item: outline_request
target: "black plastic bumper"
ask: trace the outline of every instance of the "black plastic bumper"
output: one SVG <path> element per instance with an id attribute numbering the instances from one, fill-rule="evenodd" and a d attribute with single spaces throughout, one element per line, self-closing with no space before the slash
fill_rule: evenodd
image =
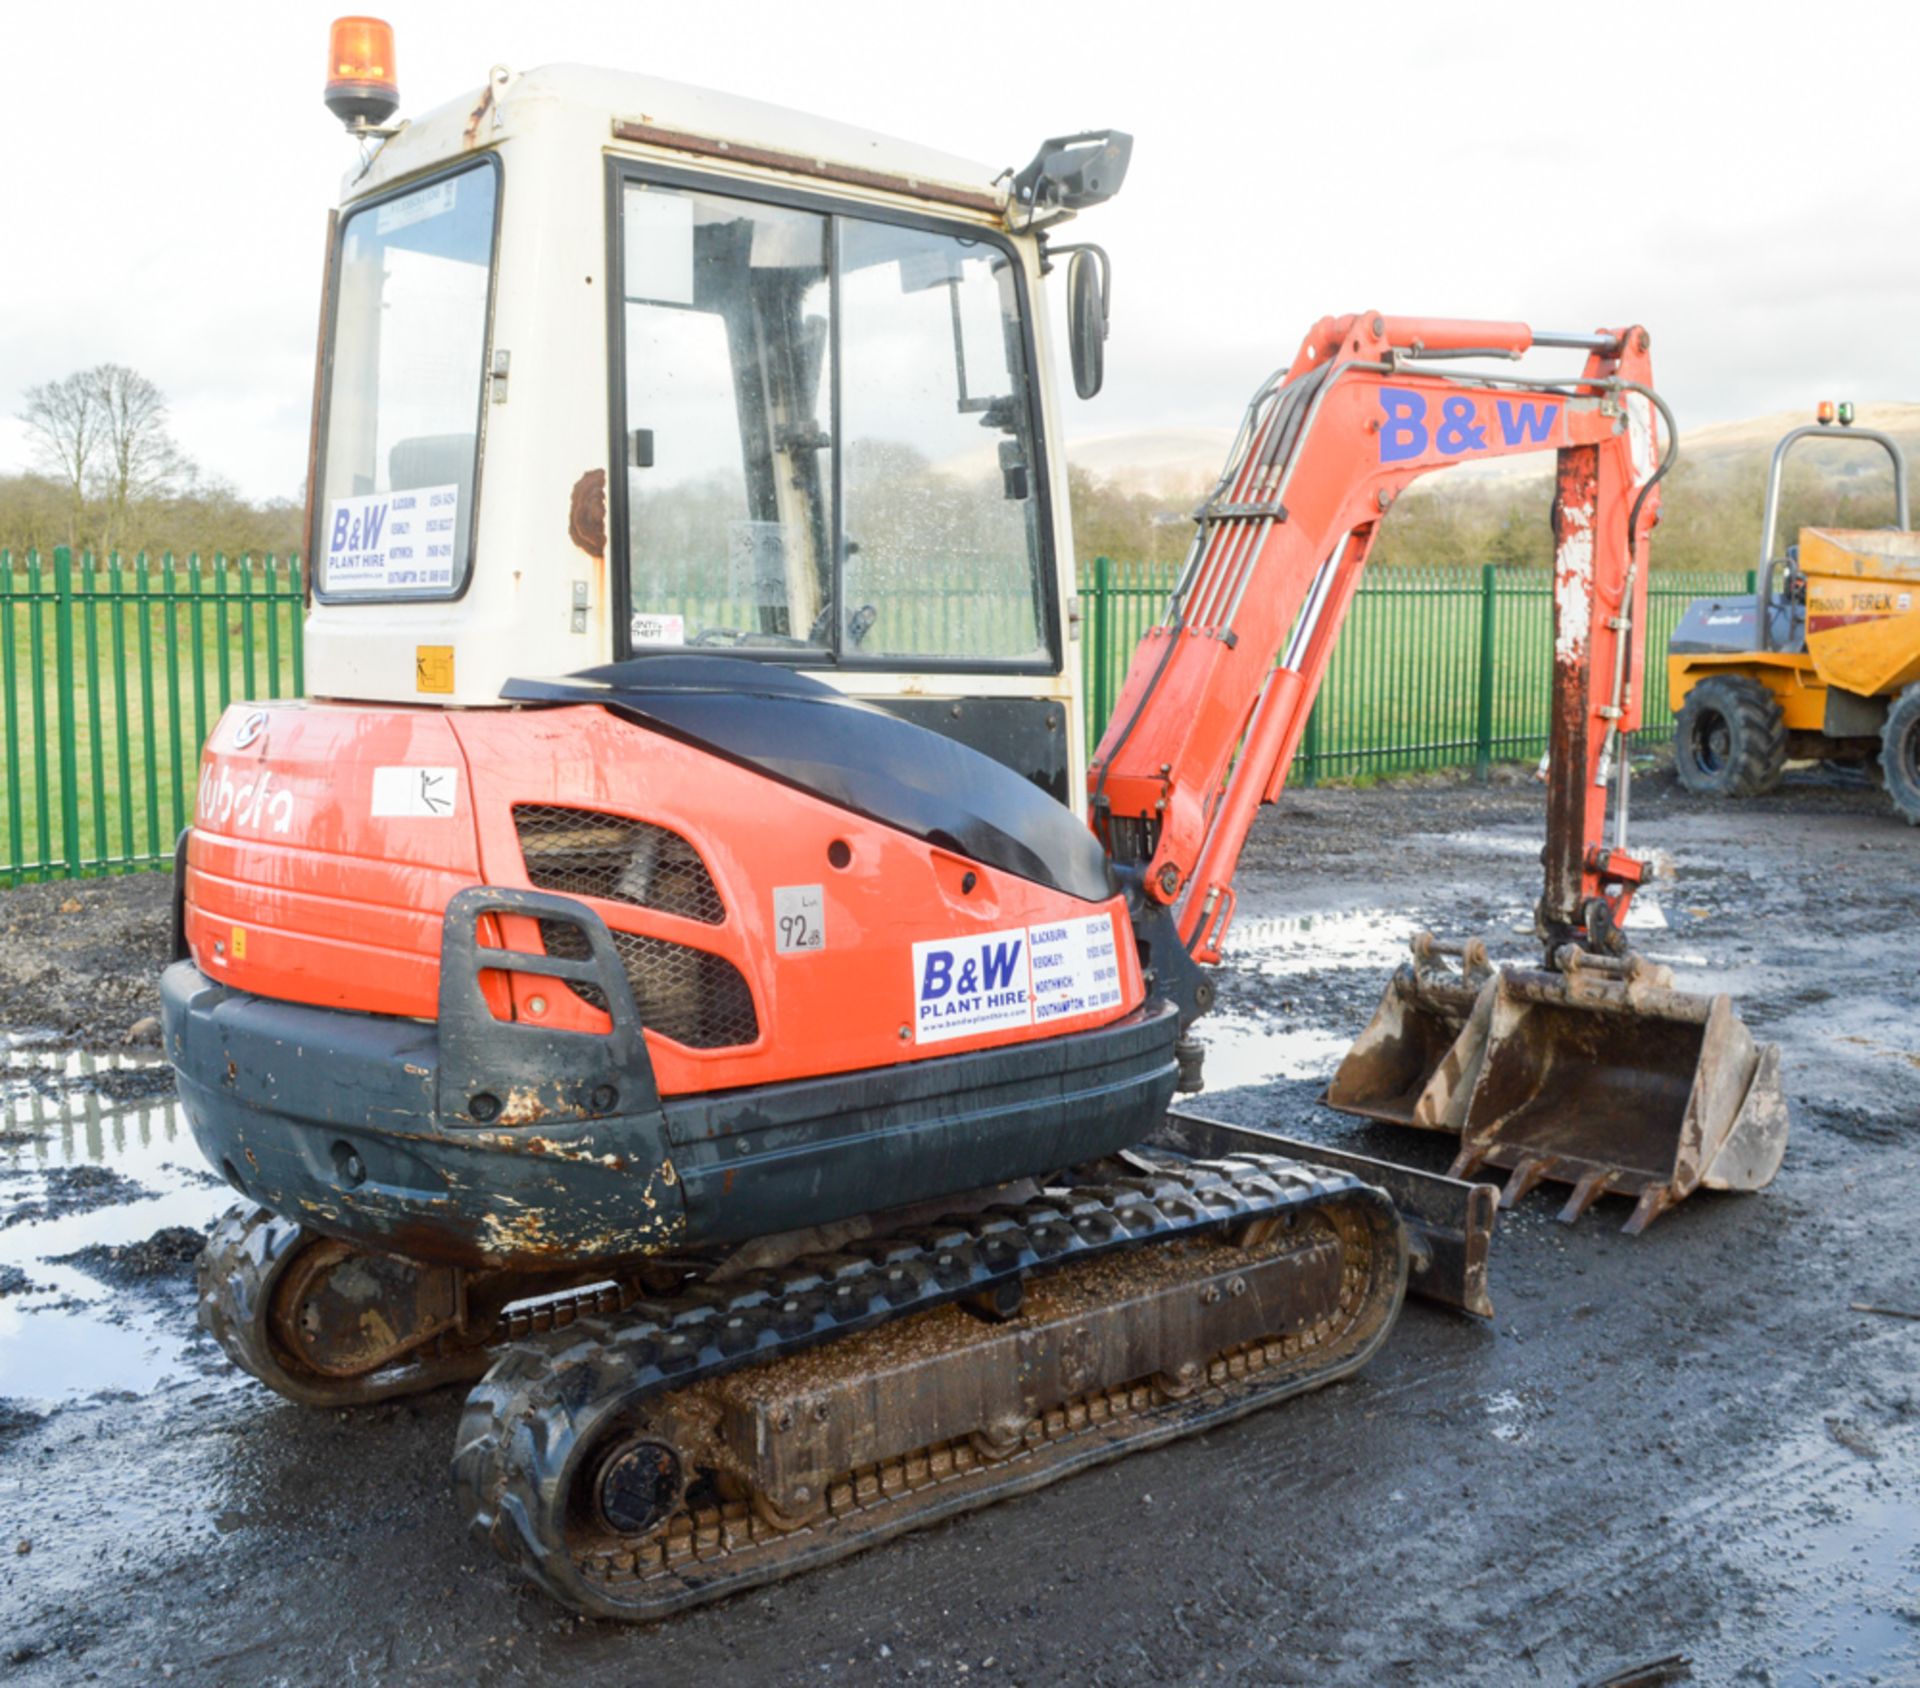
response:
<path id="1" fill-rule="evenodd" d="M 1158 1001 L 1108 1027 L 1029 1044 L 771 1086 L 660 1100 L 630 993 L 603 923 L 581 904 L 542 892 L 464 891 L 449 905 L 438 1024 L 294 1005 L 233 990 L 208 979 L 191 960 L 176 962 L 162 977 L 164 1039 L 200 1149 L 242 1193 L 321 1232 L 376 1249 L 455 1264 L 557 1269 L 809 1226 L 1051 1170 L 1135 1143 L 1152 1131 L 1173 1093 L 1178 1014 Z M 598 1037 L 494 1020 L 479 994 L 474 918 L 494 909 L 571 921 L 588 935 L 588 961 L 485 949 L 484 966 L 583 978 L 612 1004 L 614 1033 Z"/>

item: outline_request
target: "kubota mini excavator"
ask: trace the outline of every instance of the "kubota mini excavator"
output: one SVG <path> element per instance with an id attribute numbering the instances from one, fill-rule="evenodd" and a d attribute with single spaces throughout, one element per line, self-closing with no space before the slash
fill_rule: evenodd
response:
<path id="1" fill-rule="evenodd" d="M 243 1195 L 201 1262 L 202 1317 L 239 1364 L 295 1401 L 342 1405 L 476 1377 L 454 1453 L 456 1491 L 479 1532 L 539 1585 L 584 1612 L 643 1619 L 761 1582 L 1347 1375 L 1385 1339 L 1409 1279 L 1409 1226 L 1372 1179 L 1276 1154 L 1264 1136 L 1165 1120 L 1232 908 L 1233 868 L 1257 806 L 1277 793 L 1379 520 L 1406 483 L 1445 464 L 1540 448 L 1560 452 L 1557 682 L 1546 923 L 1561 968 L 1515 986 L 1614 1037 L 1638 981 L 1612 941 L 1640 866 L 1601 842 L 1603 741 L 1629 725 L 1658 472 L 1646 335 L 1362 315 L 1324 319 L 1255 399 L 1163 621 L 1146 638 L 1091 768 L 1091 829 L 1063 801 L 1079 775 L 1070 549 L 1041 291 L 1060 221 L 1120 187 L 1125 136 L 1071 136 L 1013 175 L 696 89 L 589 71 L 495 72 L 482 92 L 392 130 L 391 35 L 353 19 L 337 30 L 328 99 L 367 144 L 331 237 L 314 425 L 309 701 L 232 707 L 211 734 L 180 866 L 178 958 L 164 976 L 165 1040 L 198 1143 Z M 1105 320 L 1105 257 L 1081 247 L 1069 270 L 1076 386 L 1096 390 Z M 1544 346 L 1584 355 L 1566 378 L 1461 376 L 1446 360 Z M 1415 1211 L 1421 1267 L 1453 1269 Z"/>

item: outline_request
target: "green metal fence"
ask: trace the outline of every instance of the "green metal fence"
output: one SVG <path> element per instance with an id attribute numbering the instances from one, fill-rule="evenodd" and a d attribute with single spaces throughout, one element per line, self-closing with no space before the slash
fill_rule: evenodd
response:
<path id="1" fill-rule="evenodd" d="M 192 816 L 200 744 L 229 700 L 301 694 L 303 577 L 299 558 L 93 558 L 0 552 L 0 745 L 5 755 L 0 803 L 0 884 L 131 871 L 170 863 L 175 836 Z M 1552 583 L 1544 570 L 1383 568 L 1362 580 L 1291 777 L 1298 783 L 1538 757 L 1545 749 L 1550 698 Z M 1100 560 L 1083 573 L 1080 656 L 1093 738 L 1111 710 L 1135 644 L 1163 611 L 1174 569 Z M 1670 731 L 1663 654 L 1671 629 L 1692 597 L 1752 590 L 1751 575 L 1654 572 L 1649 589 L 1644 741 L 1662 741 Z"/>
<path id="2" fill-rule="evenodd" d="M 50 555 L 0 553 L 0 841 L 0 883 L 127 872 L 171 863 L 175 837 L 192 816 L 200 746 L 229 700 L 297 695 L 303 691 L 301 564 L 298 558 L 115 557 L 99 561 L 58 548 Z"/>
<path id="3" fill-rule="evenodd" d="M 1462 569 L 1384 568 L 1362 578 L 1290 777 L 1296 783 L 1466 765 L 1484 770 L 1492 761 L 1538 758 L 1547 748 L 1552 653 L 1552 580 L 1545 570 L 1488 566 Z M 1090 739 L 1098 739 L 1138 639 L 1163 613 L 1177 568 L 1118 563 L 1099 557 L 1083 579 L 1083 670 Z M 1671 734 L 1664 653 L 1669 636 L 1688 602 L 1697 597 L 1752 590 L 1752 573 L 1655 572 L 1650 576 L 1643 725 L 1636 742 L 1662 742 Z"/>

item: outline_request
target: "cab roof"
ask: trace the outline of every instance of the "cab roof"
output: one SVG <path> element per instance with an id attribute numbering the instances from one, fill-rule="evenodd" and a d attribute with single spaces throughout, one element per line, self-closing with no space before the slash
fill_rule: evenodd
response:
<path id="1" fill-rule="evenodd" d="M 345 196 L 358 199 L 401 178 L 537 126 L 560 123 L 597 136 L 600 147 L 622 141 L 703 157 L 972 205 L 979 210 L 1001 210 L 1008 199 L 1009 170 L 774 104 L 642 74 L 576 65 L 552 65 L 517 74 L 497 67 L 485 86 L 412 118 L 380 151 L 367 171 L 349 175 Z"/>

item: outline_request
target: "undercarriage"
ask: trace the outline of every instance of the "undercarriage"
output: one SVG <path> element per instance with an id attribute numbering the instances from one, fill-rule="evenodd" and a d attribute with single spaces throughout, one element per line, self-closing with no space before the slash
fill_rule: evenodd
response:
<path id="1" fill-rule="evenodd" d="M 455 1491 L 475 1530 L 523 1573 L 578 1611 L 649 1619 L 839 1558 L 873 1543 L 1331 1382 L 1362 1366 L 1394 1324 L 1409 1277 L 1407 1236 L 1389 1199 L 1352 1176 L 1253 1154 L 1205 1163 L 1154 1152 L 1102 1163 L 1030 1194 L 741 1271 L 736 1256 L 636 1261 L 627 1275 L 525 1298 L 531 1282 L 505 1273 L 463 1275 L 353 1249 L 255 1209 L 237 1209 L 219 1230 L 201 1269 L 202 1318 L 236 1362 L 287 1396 L 316 1405 L 345 1405 L 478 1378 L 458 1428 Z"/>

